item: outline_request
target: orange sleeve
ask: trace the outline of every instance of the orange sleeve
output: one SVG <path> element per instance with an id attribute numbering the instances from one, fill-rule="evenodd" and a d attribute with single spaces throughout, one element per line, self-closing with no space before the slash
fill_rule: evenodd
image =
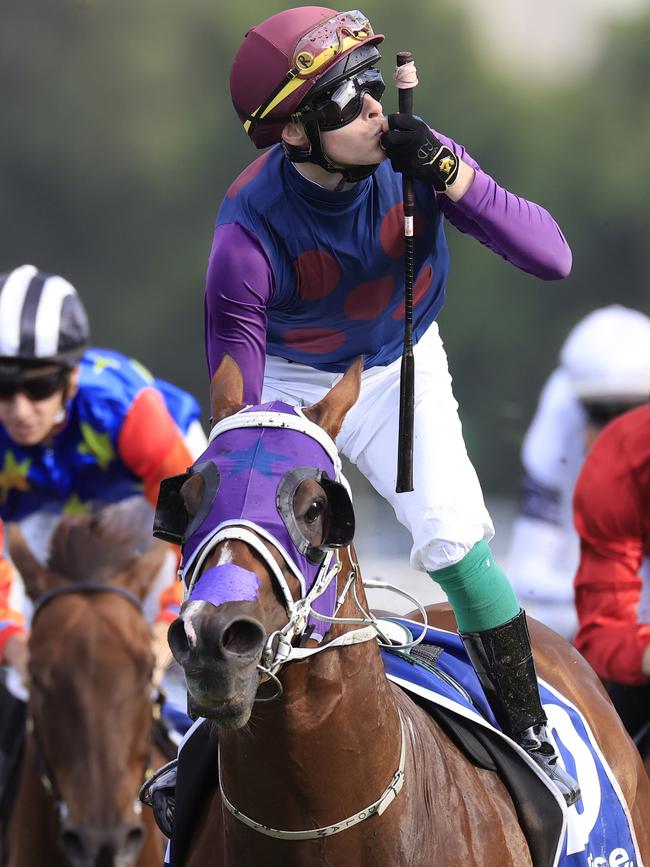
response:
<path id="1" fill-rule="evenodd" d="M 3 556 L 4 548 L 4 523 L 0 518 L 0 660 L 4 660 L 4 647 L 8 639 L 13 635 L 19 632 L 24 632 L 23 615 L 15 611 L 10 607 L 9 598 L 15 574 L 12 564 Z"/>
<path id="2" fill-rule="evenodd" d="M 145 388 L 137 396 L 127 414 L 118 437 L 118 452 L 125 465 L 143 482 L 145 497 L 155 506 L 157 500 L 160 482 L 163 478 L 183 473 L 194 462 L 182 433 L 167 408 L 160 392 L 153 388 Z M 182 599 L 182 585 L 176 579 L 162 593 L 159 600 L 160 610 L 155 620 L 170 622 L 177 616 Z M 171 546 L 179 559 L 180 552 L 177 546 Z"/>
<path id="3" fill-rule="evenodd" d="M 155 618 L 156 622 L 165 622 L 170 623 L 178 617 L 179 612 L 183 597 L 183 586 L 180 580 L 175 580 L 160 594 L 159 601 L 159 611 Z"/>
<path id="4" fill-rule="evenodd" d="M 137 395 L 126 416 L 118 437 L 118 452 L 123 462 L 143 483 L 146 498 L 155 506 L 160 482 L 165 477 L 182 473 L 194 462 L 184 439 L 183 434 L 170 414 L 160 393 L 155 388 L 145 388 Z"/>

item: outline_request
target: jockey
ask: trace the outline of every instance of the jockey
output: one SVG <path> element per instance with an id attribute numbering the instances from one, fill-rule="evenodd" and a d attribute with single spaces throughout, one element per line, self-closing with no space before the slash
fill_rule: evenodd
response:
<path id="1" fill-rule="evenodd" d="M 243 172 L 229 188 L 218 214 L 207 274 L 205 335 L 214 419 L 238 409 L 244 405 L 275 400 L 304 405 L 319 400 L 358 356 L 365 356 L 360 399 L 347 415 L 336 444 L 391 504 L 413 537 L 411 567 L 428 572 L 450 598 L 465 645 L 501 726 L 545 769 L 570 804 L 580 795 L 576 783 L 557 761 L 540 701 L 525 616 L 503 571 L 495 562 L 488 543 L 495 532 L 474 470 L 467 456 L 445 354 L 435 321 L 444 301 L 449 255 L 444 234 L 445 219 L 523 270 L 543 279 L 563 279 L 571 269 L 571 251 L 553 218 L 540 206 L 520 199 L 497 184 L 461 146 L 411 114 L 382 115 L 383 78 L 377 67 L 381 40 L 363 14 L 310 6 L 282 11 L 249 30 L 233 62 L 230 81 L 233 106 L 256 148 L 271 148 Z M 401 172 L 413 175 L 416 201 L 414 289 L 415 389 L 414 492 L 395 495 L 400 363 L 404 312 L 403 212 Z"/>
<path id="2" fill-rule="evenodd" d="M 579 568 L 575 580 L 575 589 L 579 626 L 575 644 L 605 683 L 619 713 L 631 735 L 638 736 L 644 728 L 648 731 L 650 716 L 650 403 L 626 413 L 607 426 L 597 440 L 585 461 L 577 482 L 574 502 L 576 527 L 580 536 L 581 548 Z"/>
<path id="3" fill-rule="evenodd" d="M 86 511 L 139 494 L 155 505 L 160 479 L 184 471 L 204 449 L 207 441 L 199 423 L 200 407 L 193 397 L 170 384 L 154 378 L 141 364 L 114 351 L 88 348 L 89 330 L 85 308 L 73 286 L 61 277 L 41 272 L 29 264 L 0 276 L 0 541 L 4 522 L 17 522 L 36 556 L 45 561 L 51 532 L 61 515 Z M 14 568 L 6 558 L 0 560 L 0 661 L 15 668 L 24 682 L 27 678 L 27 635 L 23 618 L 12 603 Z M 175 575 L 176 552 L 155 590 L 153 640 L 158 675 L 169 656 L 165 631 L 178 613 L 182 588 Z"/>
<path id="4" fill-rule="evenodd" d="M 560 351 L 560 363 L 544 385 L 536 412 L 523 443 L 522 452 L 523 469 L 521 511 L 513 526 L 508 557 L 508 571 L 519 596 L 529 613 L 569 639 L 575 635 L 577 620 L 573 596 L 573 581 L 579 561 L 579 539 L 573 524 L 572 500 L 575 483 L 587 452 L 602 427 L 616 416 L 647 401 L 650 390 L 650 318 L 640 312 L 616 304 L 591 312 L 573 328 Z"/>

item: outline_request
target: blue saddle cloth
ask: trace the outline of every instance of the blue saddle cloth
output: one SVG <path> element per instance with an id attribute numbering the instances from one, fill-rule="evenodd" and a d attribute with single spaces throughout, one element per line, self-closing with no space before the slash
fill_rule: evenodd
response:
<path id="1" fill-rule="evenodd" d="M 400 652 L 383 651 L 387 677 L 435 714 L 458 744 L 475 737 L 501 773 L 515 800 L 531 798 L 531 785 L 536 788 L 532 800 L 541 813 L 537 816 L 530 816 L 531 803 L 518 810 L 536 867 L 599 867 L 640 867 L 641 861 L 628 812 L 620 789 L 585 719 L 577 708 L 548 684 L 539 679 L 541 699 L 548 718 L 548 728 L 567 771 L 579 780 L 582 800 L 568 809 L 556 788 L 528 755 L 501 732 L 458 635 L 428 626 L 424 643 L 441 649 L 431 671 Z M 422 625 L 400 618 L 390 618 L 408 629 L 415 639 L 421 634 Z M 541 790 L 546 790 L 546 797 L 539 797 Z M 454 736 L 454 726 L 461 735 Z"/>

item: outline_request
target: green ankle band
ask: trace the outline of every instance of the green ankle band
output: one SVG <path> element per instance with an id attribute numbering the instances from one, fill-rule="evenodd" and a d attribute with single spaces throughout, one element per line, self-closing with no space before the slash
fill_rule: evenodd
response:
<path id="1" fill-rule="evenodd" d="M 438 583 L 445 592 L 454 611 L 460 632 L 478 632 L 497 627 L 516 616 L 521 609 L 508 578 L 495 562 L 489 544 L 483 540 L 475 545 L 459 563 L 428 573 L 432 579 Z"/>

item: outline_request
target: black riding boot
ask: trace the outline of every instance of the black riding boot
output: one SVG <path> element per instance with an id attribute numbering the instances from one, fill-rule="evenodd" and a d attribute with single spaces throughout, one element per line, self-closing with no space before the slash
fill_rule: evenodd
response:
<path id="1" fill-rule="evenodd" d="M 460 633 L 463 643 L 496 718 L 503 731 L 517 742 L 547 774 L 563 795 L 568 807 L 580 799 L 580 790 L 577 783 L 558 762 L 558 756 L 546 729 L 547 718 L 542 708 L 524 610 L 497 628 L 472 633 Z"/>

